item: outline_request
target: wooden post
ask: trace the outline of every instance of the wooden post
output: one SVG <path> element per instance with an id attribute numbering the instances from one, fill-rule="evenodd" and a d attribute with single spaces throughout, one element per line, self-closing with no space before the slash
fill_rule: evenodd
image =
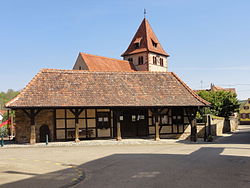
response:
<path id="1" fill-rule="evenodd" d="M 206 115 L 206 121 L 204 127 L 204 141 L 207 141 L 207 129 L 206 131 L 207 127 L 206 125 L 208 122 L 207 116 Z"/>
<path id="2" fill-rule="evenodd" d="M 160 140 L 159 127 L 159 117 L 160 111 L 159 113 L 157 108 L 155 115 L 155 141 L 159 141 Z"/>
<path id="3" fill-rule="evenodd" d="M 14 135 L 14 114 L 12 110 L 11 115 L 11 122 L 10 131 L 10 135 L 11 141 L 13 139 Z"/>
<path id="4" fill-rule="evenodd" d="M 36 142 L 36 132 L 35 125 L 31 125 L 30 134 L 30 144 L 35 144 Z"/>
<path id="5" fill-rule="evenodd" d="M 193 118 L 191 122 L 191 138 L 190 136 L 191 141 L 192 141 L 196 142 L 197 140 L 197 123 L 195 118 Z"/>
<path id="6" fill-rule="evenodd" d="M 116 139 L 117 141 L 121 141 L 122 140 L 121 133 L 121 126 L 119 121 L 117 121 L 117 135 Z"/>
<path id="7" fill-rule="evenodd" d="M 79 137 L 79 123 L 78 121 L 75 125 L 75 142 L 80 142 Z"/>
<path id="8" fill-rule="evenodd" d="M 30 127 L 31 125 L 30 132 L 30 144 L 35 144 L 36 142 L 36 134 L 35 119 L 35 113 L 34 109 L 31 109 L 30 112 Z"/>
<path id="9" fill-rule="evenodd" d="M 159 129 L 159 123 L 157 120 L 155 123 L 155 141 L 159 141 L 160 140 Z M 156 118 L 158 118 L 157 116 Z"/>
<path id="10" fill-rule="evenodd" d="M 7 110 L 7 118 L 9 121 L 9 110 Z M 11 140 L 11 136 L 9 135 L 9 140 Z M 10 128 L 10 133 L 11 135 L 11 126 Z M 12 121 L 11 119 L 11 123 L 12 125 Z"/>
<path id="11" fill-rule="evenodd" d="M 36 109 L 30 109 L 30 111 L 28 110 L 23 109 L 23 111 L 30 119 L 30 144 L 35 144 L 36 142 L 36 133 L 35 118 L 40 111 L 39 109 L 35 110 Z"/>
<path id="12" fill-rule="evenodd" d="M 212 135 L 211 126 L 211 116 L 210 115 L 206 116 L 208 117 L 208 137 Z"/>
<path id="13" fill-rule="evenodd" d="M 73 110 L 75 109 L 70 109 L 70 110 L 75 116 L 75 142 L 79 142 L 80 141 L 79 136 L 79 115 L 82 113 L 83 109 L 77 109 Z"/>

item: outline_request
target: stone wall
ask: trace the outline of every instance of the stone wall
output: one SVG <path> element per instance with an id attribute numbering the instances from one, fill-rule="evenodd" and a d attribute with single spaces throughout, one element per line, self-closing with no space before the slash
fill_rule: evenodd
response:
<path id="1" fill-rule="evenodd" d="M 216 117 L 211 118 L 211 132 L 212 136 L 219 136 L 223 134 L 224 133 L 233 132 L 237 129 L 238 125 L 238 117 L 236 116 L 231 116 L 228 121 L 224 118 L 220 117 L 216 118 Z M 205 129 L 204 130 L 205 124 L 206 123 L 201 123 L 197 125 L 197 129 L 198 137 L 202 138 L 204 137 L 204 133 Z M 208 126 L 206 126 L 206 130 L 208 134 Z"/>
<path id="2" fill-rule="evenodd" d="M 161 71 L 165 72 L 168 71 L 168 61 L 167 57 L 153 53 L 149 53 L 148 56 L 148 61 L 149 71 Z M 154 56 L 157 57 L 158 61 L 156 65 L 154 64 L 153 63 L 153 58 Z M 160 66 L 160 62 L 159 59 L 162 58 L 163 60 L 163 66 Z"/>
<path id="3" fill-rule="evenodd" d="M 15 115 L 15 120 L 16 134 L 15 138 L 18 143 L 29 143 L 30 139 L 30 130 L 31 132 L 30 124 L 30 120 L 25 113 L 21 110 L 16 110 Z M 41 110 L 38 114 L 35 119 L 36 131 L 36 141 L 39 142 L 40 140 L 40 134 L 39 130 L 42 125 L 48 125 L 48 126 L 50 130 L 50 134 L 49 136 L 51 141 L 53 141 L 54 130 L 53 125 L 54 127 L 53 116 L 53 110 Z"/>
<path id="4" fill-rule="evenodd" d="M 184 129 L 184 133 L 180 134 L 175 134 L 177 133 L 173 134 L 160 134 L 160 138 L 165 139 L 175 139 L 184 140 L 189 138 L 191 133 L 191 126 L 189 125 L 185 125 Z M 154 136 L 151 136 L 151 138 L 154 138 Z"/>
<path id="5" fill-rule="evenodd" d="M 136 70 L 141 71 L 148 71 L 148 58 L 147 53 L 141 53 L 137 54 L 134 54 L 129 56 L 123 57 L 125 58 L 123 59 L 128 61 L 129 58 L 133 58 L 133 63 L 136 69 Z M 138 59 L 141 55 L 143 58 L 143 64 L 141 65 L 138 64 Z"/>

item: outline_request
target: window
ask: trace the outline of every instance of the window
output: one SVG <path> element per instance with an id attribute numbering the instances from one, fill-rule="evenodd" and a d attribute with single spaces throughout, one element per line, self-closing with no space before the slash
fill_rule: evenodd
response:
<path id="1" fill-rule="evenodd" d="M 157 47 L 157 43 L 155 42 L 151 39 L 152 43 L 152 44 L 156 49 Z"/>
<path id="2" fill-rule="evenodd" d="M 139 56 L 138 59 L 138 64 L 141 65 L 143 64 L 143 56 Z"/>
<path id="3" fill-rule="evenodd" d="M 128 58 L 129 63 L 130 62 L 133 62 L 133 58 Z"/>
<path id="4" fill-rule="evenodd" d="M 163 58 L 160 58 L 160 66 L 164 66 L 163 62 Z"/>
<path id="5" fill-rule="evenodd" d="M 246 114 L 241 114 L 241 118 L 244 119 L 246 118 Z"/>
<path id="6" fill-rule="evenodd" d="M 153 56 L 153 64 L 157 65 L 155 64 L 157 64 L 156 56 Z"/>
<path id="7" fill-rule="evenodd" d="M 136 120 L 136 115 L 132 115 L 132 122 L 135 122 Z"/>
<path id="8" fill-rule="evenodd" d="M 138 37 L 140 38 L 136 38 L 133 43 L 134 43 L 134 45 L 136 49 L 140 47 L 140 42 L 141 44 L 142 37 Z"/>
<path id="9" fill-rule="evenodd" d="M 249 109 L 249 106 L 244 106 L 244 109 L 247 110 Z"/>
<path id="10" fill-rule="evenodd" d="M 135 47 L 136 49 L 139 48 L 140 44 L 141 43 L 135 43 Z"/>
<path id="11" fill-rule="evenodd" d="M 184 118 L 184 113 L 183 109 L 179 108 L 181 109 L 175 108 L 177 109 L 173 109 L 172 112 L 173 124 L 180 125 L 182 125 L 184 123 L 184 119 L 183 116 Z"/>
<path id="12" fill-rule="evenodd" d="M 97 128 L 100 129 L 109 129 L 110 127 L 110 121 L 109 116 L 110 116 L 109 112 L 97 112 Z"/>
<path id="13" fill-rule="evenodd" d="M 79 66 L 79 70 L 81 70 L 81 66 Z"/>

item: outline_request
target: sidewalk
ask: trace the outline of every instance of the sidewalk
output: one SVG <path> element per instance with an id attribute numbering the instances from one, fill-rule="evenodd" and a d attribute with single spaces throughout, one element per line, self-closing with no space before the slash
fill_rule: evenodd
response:
<path id="1" fill-rule="evenodd" d="M 180 143 L 180 141 L 180 140 L 174 139 L 162 139 L 158 141 L 156 141 L 153 139 L 122 139 L 121 141 L 117 141 L 114 139 L 110 139 L 106 140 L 84 140 L 77 143 L 73 141 L 61 142 L 49 142 L 47 146 L 46 143 L 37 143 L 33 145 L 28 144 L 15 144 L 7 143 L 1 148 L 10 148 L 29 147 L 45 147 L 72 146 L 93 146 L 112 145 L 144 145 L 163 144 L 175 144 Z M 185 142 L 189 143 L 190 141 L 186 140 L 188 141 L 183 140 L 181 142 Z"/>

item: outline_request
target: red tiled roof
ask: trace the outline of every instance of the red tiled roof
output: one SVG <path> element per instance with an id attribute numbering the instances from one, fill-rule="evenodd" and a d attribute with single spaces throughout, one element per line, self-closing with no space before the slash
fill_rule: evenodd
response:
<path id="1" fill-rule="evenodd" d="M 8 111 L 5 110 L 0 110 L 0 114 L 3 115 Z"/>
<path id="2" fill-rule="evenodd" d="M 162 55 L 169 56 L 164 50 L 159 42 L 150 25 L 148 22 L 148 20 L 144 18 L 141 24 L 131 42 L 128 48 L 121 56 L 125 56 L 133 54 L 147 51 L 157 53 Z M 139 48 L 136 48 L 135 42 L 139 42 L 140 44 Z M 152 42 L 157 43 L 157 47 L 154 47 Z"/>
<path id="3" fill-rule="evenodd" d="M 192 90 L 197 93 L 201 91 L 223 91 L 230 92 L 236 94 L 236 89 L 234 88 L 223 88 L 218 86 L 212 85 L 211 84 L 211 88 L 210 89 L 198 90 Z"/>
<path id="4" fill-rule="evenodd" d="M 101 72 L 77 70 L 66 70 L 44 69 L 39 72 L 21 92 L 18 96 L 6 104 L 6 107 L 11 108 L 44 107 L 102 107 L 135 106 L 146 106 L 150 107 L 157 106 L 204 106 L 210 104 L 198 96 L 173 73 L 169 72 Z"/>
<path id="5" fill-rule="evenodd" d="M 90 71 L 134 71 L 135 69 L 133 64 L 128 61 L 111 58 L 99 56 L 84 53 L 80 53 L 81 58 L 82 57 L 85 62 L 87 66 Z"/>
<path id="6" fill-rule="evenodd" d="M 233 93 L 236 93 L 236 89 L 234 88 L 224 88 L 217 86 L 213 85 L 211 88 L 212 91 L 225 91 Z"/>

